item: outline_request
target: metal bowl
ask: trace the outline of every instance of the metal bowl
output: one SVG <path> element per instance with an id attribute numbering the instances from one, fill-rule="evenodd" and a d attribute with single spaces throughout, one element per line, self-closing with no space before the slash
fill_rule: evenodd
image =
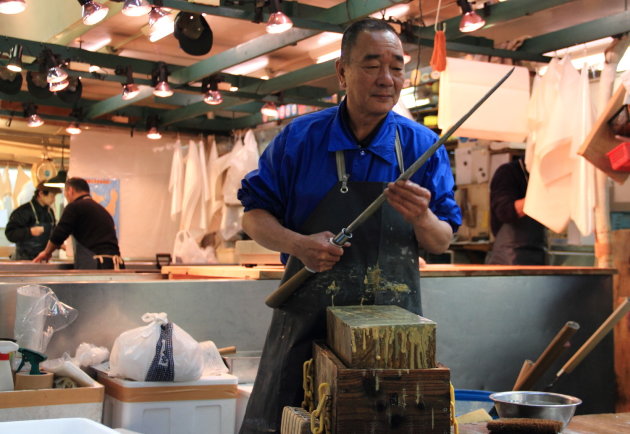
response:
<path id="1" fill-rule="evenodd" d="M 574 415 L 577 406 L 581 404 L 581 400 L 575 397 L 567 395 L 552 393 L 529 391 L 510 391 L 491 394 L 490 397 L 494 402 L 499 417 L 504 418 L 528 418 L 549 419 L 563 422 L 563 430 Z"/>

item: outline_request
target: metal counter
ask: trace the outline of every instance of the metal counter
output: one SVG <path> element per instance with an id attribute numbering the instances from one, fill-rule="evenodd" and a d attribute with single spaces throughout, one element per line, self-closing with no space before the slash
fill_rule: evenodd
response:
<path id="1" fill-rule="evenodd" d="M 580 329 L 572 340 L 572 345 L 550 369 L 538 386 L 543 386 L 550 381 L 560 367 L 597 328 L 612 311 L 612 276 L 608 274 L 525 275 L 522 271 L 519 275 L 466 276 L 458 275 L 424 276 L 421 280 L 424 316 L 437 322 L 438 360 L 451 369 L 452 383 L 458 389 L 510 390 L 525 359 L 535 360 L 567 320 L 580 323 Z M 48 349 L 49 357 L 59 357 L 65 350 L 72 354 L 82 341 L 110 348 L 115 338 L 123 331 L 143 325 L 140 317 L 146 312 L 167 312 L 170 319 L 199 340 L 211 339 L 219 346 L 236 345 L 240 351 L 261 350 L 272 311 L 264 305 L 264 298 L 278 286 L 278 280 L 157 280 L 153 281 L 48 282 L 60 300 L 78 309 L 79 317 L 75 323 L 54 335 Z M 615 385 L 612 336 L 608 335 L 572 373 L 563 375 L 553 391 L 579 396 L 583 401 L 578 414 L 614 412 Z M 12 336 L 17 282 L 2 282 L 0 286 L 0 336 Z"/>

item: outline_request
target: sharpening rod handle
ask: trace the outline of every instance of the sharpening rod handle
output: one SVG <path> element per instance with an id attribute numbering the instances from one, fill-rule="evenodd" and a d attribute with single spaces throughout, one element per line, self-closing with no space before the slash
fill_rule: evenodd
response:
<path id="1" fill-rule="evenodd" d="M 276 308 L 282 305 L 289 296 L 294 292 L 311 276 L 316 273 L 304 267 L 280 286 L 265 299 L 265 304 L 272 308 Z"/>
<path id="2" fill-rule="evenodd" d="M 622 318 L 630 311 L 630 298 L 626 297 L 625 299 L 617 308 L 593 334 L 577 351 L 565 364 L 555 376 L 558 377 L 565 373 L 571 373 L 575 368 Z"/>

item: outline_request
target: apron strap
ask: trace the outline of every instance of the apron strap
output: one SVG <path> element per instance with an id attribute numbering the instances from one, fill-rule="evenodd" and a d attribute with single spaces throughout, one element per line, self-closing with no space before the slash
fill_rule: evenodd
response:
<path id="1" fill-rule="evenodd" d="M 344 194 L 348 192 L 347 184 L 349 177 L 346 170 L 344 151 L 340 150 L 335 152 L 336 164 L 337 173 L 338 179 L 342 184 L 340 192 Z M 395 135 L 395 150 L 397 161 L 401 175 L 405 170 L 401 142 L 399 136 L 398 130 L 396 128 Z"/>
<path id="2" fill-rule="evenodd" d="M 36 224 L 37 225 L 39 226 L 40 223 L 39 220 L 37 213 L 33 204 L 32 199 L 29 203 L 33 212 L 35 218 Z"/>
<path id="3" fill-rule="evenodd" d="M 102 254 L 100 255 L 94 255 L 93 258 L 102 264 L 103 263 L 105 258 L 108 258 L 112 260 L 114 268 L 114 270 L 120 270 L 120 266 L 125 263 L 121 256 L 117 255 L 110 255 Z"/>

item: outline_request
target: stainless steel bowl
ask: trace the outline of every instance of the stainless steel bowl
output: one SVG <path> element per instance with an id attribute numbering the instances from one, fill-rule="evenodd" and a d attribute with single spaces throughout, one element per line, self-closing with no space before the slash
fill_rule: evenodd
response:
<path id="1" fill-rule="evenodd" d="M 581 404 L 581 400 L 575 397 L 567 395 L 552 393 L 529 391 L 510 391 L 491 394 L 490 397 L 494 402 L 499 417 L 504 418 L 530 418 L 549 419 L 563 422 L 563 430 L 574 415 L 577 406 Z"/>

